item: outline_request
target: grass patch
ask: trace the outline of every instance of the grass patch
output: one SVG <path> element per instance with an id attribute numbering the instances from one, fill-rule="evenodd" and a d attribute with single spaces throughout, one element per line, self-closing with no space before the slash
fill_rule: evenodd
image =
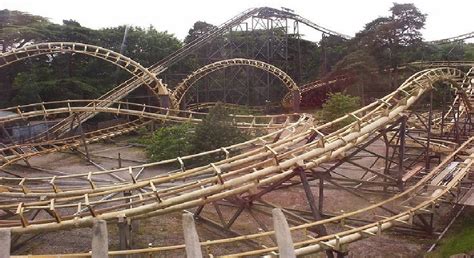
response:
<path id="1" fill-rule="evenodd" d="M 441 257 L 448 257 L 452 255 L 463 253 L 469 253 L 474 251 L 474 208 L 470 207 L 465 209 L 461 215 L 456 221 L 448 232 L 446 236 L 440 241 L 440 243 L 433 253 L 426 255 L 426 257 L 434 258 Z"/>

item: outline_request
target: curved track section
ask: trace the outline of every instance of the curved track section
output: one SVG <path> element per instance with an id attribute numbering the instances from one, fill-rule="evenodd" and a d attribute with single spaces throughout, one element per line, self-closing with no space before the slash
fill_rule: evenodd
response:
<path id="1" fill-rule="evenodd" d="M 294 19 L 300 19 L 303 23 L 302 17 L 285 11 L 267 7 L 261 7 L 257 8 L 252 8 L 240 13 L 212 30 L 204 34 L 166 57 L 153 65 L 148 69 L 155 77 L 169 68 L 172 65 L 178 62 L 195 50 L 200 48 L 213 39 L 225 33 L 254 15 L 277 16 L 290 16 Z M 115 101 L 119 101 L 129 93 L 143 84 L 142 79 L 132 77 L 108 92 L 99 98 L 100 100 Z M 164 107 L 177 106 L 175 103 L 168 103 L 173 101 L 168 97 L 168 93 L 165 86 L 156 88 L 161 96 L 160 101 L 160 105 Z M 61 136 L 70 130 L 69 124 L 72 118 L 68 118 L 62 123 L 51 129 L 51 133 Z M 327 29 L 304 18 L 305 23 L 313 28 L 322 32 L 346 38 L 347 36 Z M 93 117 L 93 114 L 85 114 L 80 115 L 77 121 L 81 123 Z M 8 60 L 3 59 L 3 63 L 8 63 Z"/>
<path id="2" fill-rule="evenodd" d="M 436 44 L 447 44 L 456 42 L 463 41 L 467 39 L 474 38 L 474 32 L 469 32 L 471 33 L 467 33 L 453 37 L 448 38 L 439 40 L 429 41 L 429 43 Z"/>
<path id="3" fill-rule="evenodd" d="M 166 87 L 156 75 L 136 62 L 127 57 L 113 51 L 100 47 L 86 44 L 70 42 L 54 42 L 50 43 L 43 43 L 32 45 L 0 54 L 0 67 L 8 65 L 27 58 L 54 53 L 77 53 L 99 58 L 116 65 L 130 72 L 134 76 L 106 93 L 99 98 L 100 104 L 106 107 L 116 101 L 120 100 L 134 90 L 142 85 L 146 85 L 156 94 L 160 96 L 160 104 L 165 106 L 169 105 L 169 93 Z M 95 115 L 94 113 L 82 113 L 75 117 L 70 117 L 66 118 L 48 131 L 48 133 L 60 137 L 70 130 L 75 128 L 80 124 Z M 34 138 L 30 141 L 44 140 L 44 133 Z M 74 126 L 70 126 L 72 122 Z"/>
<path id="4" fill-rule="evenodd" d="M 289 91 L 290 96 L 298 95 L 300 99 L 301 96 L 299 88 L 290 76 L 280 69 L 270 64 L 257 60 L 238 58 L 230 59 L 218 61 L 202 67 L 190 74 L 181 82 L 176 87 L 172 94 L 173 103 L 176 103 L 175 109 L 179 109 L 179 106 L 183 100 L 185 94 L 197 81 L 211 73 L 230 67 L 237 66 L 249 66 L 268 72 L 276 77 L 286 86 Z M 286 107 L 290 107 L 292 103 L 291 97 L 283 100 L 282 104 Z"/>
<path id="5" fill-rule="evenodd" d="M 43 55 L 61 53 L 59 54 L 72 53 L 81 54 L 101 59 L 113 64 L 123 69 L 132 74 L 135 79 L 139 80 L 148 87 L 155 93 L 159 95 L 168 95 L 168 90 L 154 74 L 137 62 L 119 53 L 97 46 L 87 44 L 72 42 L 49 42 L 30 45 L 20 48 L 14 49 L 8 52 L 0 54 L 0 68 L 7 66 L 19 61 Z"/>
<path id="6" fill-rule="evenodd" d="M 69 137 L 42 141 L 37 143 L 19 144 L 15 144 L 0 148 L 0 159 L 3 163 L 0 167 L 4 167 L 21 160 L 26 160 L 32 157 L 59 151 L 76 148 L 82 145 L 117 136 L 137 129 L 152 121 L 160 123 L 165 121 L 177 123 L 181 122 L 198 123 L 208 114 L 189 111 L 172 110 L 158 107 L 132 103 L 121 102 L 107 103 L 109 104 L 106 108 L 100 100 L 67 100 L 26 105 L 13 108 L 2 109 L 1 111 L 11 112 L 16 114 L 4 116 L 0 118 L 0 123 L 3 127 L 8 124 L 15 124 L 16 122 L 35 121 L 44 121 L 50 118 L 73 117 L 80 115 L 82 113 L 107 113 L 117 116 L 131 117 L 135 119 L 126 123 L 86 133 L 85 135 L 75 134 Z M 286 115 L 264 115 L 260 116 L 246 115 L 233 115 L 233 121 L 234 125 L 243 129 L 254 130 L 273 130 L 292 125 L 294 123 L 298 123 L 306 119 L 305 114 L 288 114 Z"/>
<path id="7" fill-rule="evenodd" d="M 0 207 L 5 210 L 17 211 L 14 219 L 3 221 L 0 225 L 11 229 L 14 234 L 41 232 L 85 226 L 90 226 L 97 217 L 114 223 L 119 215 L 134 219 L 150 217 L 200 206 L 215 201 L 236 196 L 247 198 L 254 193 L 254 189 L 270 186 L 292 175 L 297 171 L 309 171 L 325 163 L 332 162 L 344 157 L 345 153 L 364 144 L 376 133 L 389 127 L 403 116 L 415 103 L 432 90 L 437 81 L 447 81 L 455 88 L 463 90 L 456 82 L 464 79 L 464 75 L 460 70 L 452 68 L 438 68 L 421 71 L 413 75 L 395 91 L 380 100 L 329 123 L 314 127 L 309 123 L 304 124 L 287 137 L 274 139 L 261 137 L 260 144 L 207 165 L 188 169 L 183 165 L 180 170 L 169 174 L 140 180 L 135 179 L 137 171 L 132 167 L 128 168 L 130 178 L 120 183 L 101 183 L 93 179 L 100 173 L 112 173 L 107 171 L 70 176 L 64 177 L 19 179 L 13 178 L 2 178 L 3 190 L 0 194 L 6 201 Z M 470 138 L 452 155 L 448 156 L 439 166 L 410 188 L 388 199 L 359 210 L 342 214 L 328 219 L 307 223 L 291 228 L 292 232 L 303 231 L 315 226 L 336 223 L 343 223 L 347 219 L 369 212 L 406 197 L 421 194 L 428 194 L 429 198 L 400 210 L 394 214 L 356 228 L 343 229 L 331 234 L 294 242 L 298 254 L 314 253 L 324 248 L 338 249 L 343 245 L 371 235 L 378 234 L 398 223 L 409 223 L 413 216 L 424 212 L 459 183 L 462 178 L 468 173 L 473 163 L 473 154 L 465 156 L 453 176 L 431 192 L 424 187 L 428 182 L 433 182 L 455 155 L 467 152 L 473 142 Z M 214 240 L 203 243 L 203 245 L 216 245 L 271 236 L 275 232 L 270 231 L 262 233 L 227 239 Z M 24 212 L 36 210 L 49 210 L 50 218 L 30 221 L 25 217 Z M 261 255 L 276 251 L 277 247 L 267 246 L 239 253 L 226 255 Z M 82 177 L 88 187 L 63 186 L 59 187 L 61 180 L 67 180 L 71 177 Z M 105 197 L 125 191 L 133 191 L 137 193 L 125 198 L 130 200 L 129 204 L 123 205 L 124 197 L 116 197 L 108 199 Z M 181 245 L 146 250 L 150 252 L 185 248 Z M 344 127 L 333 127 L 338 123 L 347 119 L 356 120 Z M 178 185 L 168 185 L 179 180 L 186 181 Z M 131 250 L 114 253 L 126 253 L 143 252 Z M 183 164 L 182 159 L 172 160 Z M 38 200 L 39 196 L 44 196 L 45 200 Z M 107 207 L 99 207 L 107 202 Z M 460 103 L 466 104 L 462 98 Z M 49 180 L 49 185 L 44 184 Z"/>

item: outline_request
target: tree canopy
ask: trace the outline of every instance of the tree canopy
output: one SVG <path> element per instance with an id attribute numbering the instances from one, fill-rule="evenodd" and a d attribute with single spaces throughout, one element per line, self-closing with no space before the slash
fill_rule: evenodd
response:
<path id="1" fill-rule="evenodd" d="M 102 60 L 78 54 L 69 54 L 51 54 L 28 59 L 0 69 L 0 88 L 3 92 L 1 102 L 5 105 L 23 104 L 41 101 L 82 98 L 96 98 L 127 78 L 131 75 Z M 96 45 L 119 52 L 124 36 L 125 26 L 120 26 L 95 30 L 82 26 L 79 22 L 72 20 L 64 20 L 62 24 L 56 24 L 43 17 L 17 11 L 1 10 L 0 12 L 2 47 L 3 52 L 30 44 L 42 42 L 78 42 Z M 126 43 L 123 54 L 129 57 L 145 66 L 149 66 L 181 47 L 181 42 L 173 35 L 150 26 L 149 28 L 133 27 L 129 28 Z"/>
<path id="2" fill-rule="evenodd" d="M 356 74 L 357 91 L 351 90 L 347 92 L 359 95 L 363 101 L 367 91 L 377 91 L 375 95 L 380 96 L 391 90 L 398 84 L 396 75 L 377 77 L 376 71 L 383 71 L 412 61 L 425 60 L 474 60 L 474 44 L 458 43 L 439 45 L 423 42 L 423 36 L 421 32 L 425 25 L 427 15 L 410 3 L 393 3 L 388 15 L 379 17 L 369 22 L 349 41 L 336 36 L 324 35 L 319 42 L 310 42 L 278 26 L 270 30 L 232 30 L 209 42 L 175 65 L 171 66 L 160 76 L 171 86 L 176 85 L 187 74 L 202 66 L 214 61 L 235 57 L 252 58 L 272 63 L 286 72 L 300 85 L 313 80 L 332 78 L 336 75 L 347 73 Z M 0 10 L 0 48 L 2 52 L 39 42 L 65 41 L 87 43 L 104 47 L 118 52 L 123 50 L 123 54 L 137 61 L 147 68 L 176 50 L 217 27 L 204 21 L 196 21 L 182 42 L 173 35 L 152 26 L 146 28 L 129 26 L 126 41 L 122 43 L 126 26 L 120 26 L 98 29 L 92 29 L 82 26 L 78 21 L 65 19 L 61 24 L 56 24 L 41 16 L 13 10 Z M 4 106 L 56 99 L 81 98 L 96 98 L 119 83 L 129 78 L 129 74 L 101 60 L 76 54 L 55 54 L 28 59 L 0 70 L 0 105 Z M 202 100 L 213 94 L 217 97 L 239 101 L 243 104 L 259 104 L 263 101 L 278 101 L 286 93 L 284 87 L 276 87 L 269 91 L 261 85 L 269 82 L 279 84 L 262 71 L 249 71 L 252 69 L 230 68 L 238 70 L 230 76 L 225 70 L 217 72 L 196 85 L 193 98 Z M 199 93 L 197 89 L 204 86 L 207 91 Z M 248 100 L 241 96 L 247 91 Z"/>
<path id="3" fill-rule="evenodd" d="M 384 67 L 394 67 L 409 60 L 403 57 L 403 52 L 408 50 L 422 43 L 422 35 L 420 31 L 424 27 L 427 15 L 422 13 L 415 5 L 410 3 L 406 4 L 402 4 L 394 3 L 390 9 L 391 15 L 386 17 L 379 17 L 370 22 L 365 25 L 364 29 L 357 33 L 353 40 L 353 48 L 364 48 L 369 50 L 372 55 L 376 57 L 380 65 Z"/>

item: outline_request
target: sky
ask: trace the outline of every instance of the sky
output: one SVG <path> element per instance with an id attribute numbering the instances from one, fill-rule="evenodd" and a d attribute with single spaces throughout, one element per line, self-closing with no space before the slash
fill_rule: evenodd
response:
<path id="1" fill-rule="evenodd" d="M 144 27 L 152 25 L 161 31 L 167 31 L 182 40 L 196 21 L 204 21 L 216 25 L 220 24 L 248 8 L 267 6 L 275 8 L 285 7 L 292 9 L 301 16 L 329 29 L 352 36 L 363 28 L 365 24 L 380 16 L 387 16 L 390 8 L 396 0 L 327 0 L 323 1 L 311 0 L 237 0 L 231 1 L 219 0 L 135 0 L 131 1 L 113 0 L 85 0 L 77 1 L 55 0 L 0 0 L 0 9 L 18 10 L 50 18 L 51 22 L 62 23 L 62 19 L 72 19 L 77 21 L 83 26 L 94 28 L 111 27 L 125 24 Z M 474 22 L 473 18 L 474 0 L 452 0 L 448 1 L 434 0 L 415 0 L 407 1 L 399 0 L 398 3 L 413 3 L 424 13 L 428 14 L 425 28 L 422 32 L 425 40 L 435 40 L 455 36 L 474 31 Z M 321 37 L 321 33 L 301 26 L 300 31 L 307 39 L 315 41 Z M 469 42 L 473 42 L 472 38 Z"/>

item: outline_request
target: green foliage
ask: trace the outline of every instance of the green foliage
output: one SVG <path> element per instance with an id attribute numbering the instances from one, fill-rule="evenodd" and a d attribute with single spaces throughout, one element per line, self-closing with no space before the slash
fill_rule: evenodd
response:
<path id="1" fill-rule="evenodd" d="M 470 44 L 466 44 L 465 47 L 464 59 L 468 61 L 474 61 L 474 43 L 468 43 Z"/>
<path id="2" fill-rule="evenodd" d="M 126 79 L 130 78 L 130 74 L 105 61 L 80 54 L 73 54 L 69 53 L 39 56 L 19 62 L 0 70 L 0 102 L 12 105 L 41 101 L 86 98 L 96 98 Z M 3 52 L 12 49 L 21 47 L 27 44 L 49 41 L 81 42 L 96 45 L 119 52 L 124 34 L 125 26 L 95 30 L 80 25 L 76 20 L 64 20 L 62 24 L 56 24 L 51 22 L 46 18 L 16 11 L 0 10 L 0 47 Z M 145 66 L 149 66 L 181 47 L 181 42 L 172 35 L 165 32 L 160 32 L 151 26 L 145 29 L 138 27 L 130 28 L 124 54 Z"/>
<path id="3" fill-rule="evenodd" d="M 196 22 L 195 22 L 192 28 L 188 31 L 188 35 L 186 37 L 184 41 L 186 44 L 191 42 L 199 37 L 212 30 L 218 27 L 203 21 L 198 21 Z"/>
<path id="4" fill-rule="evenodd" d="M 149 137 L 143 139 L 142 143 L 146 145 L 146 152 L 149 158 L 153 161 L 157 161 L 169 159 L 191 154 L 192 148 L 191 139 L 193 139 L 193 135 L 192 133 L 193 127 L 188 124 L 180 124 L 176 125 L 162 127 L 157 130 Z"/>
<path id="5" fill-rule="evenodd" d="M 339 93 L 331 93 L 327 101 L 323 105 L 322 109 L 318 115 L 323 121 L 328 122 L 332 121 L 347 114 L 348 113 L 358 109 L 360 106 L 360 101 L 359 97 L 356 97 L 342 93 L 338 92 Z M 346 121 L 342 121 L 338 126 L 341 126 L 352 122 L 351 118 Z"/>
<path id="6" fill-rule="evenodd" d="M 205 119 L 195 127 L 195 136 L 192 142 L 195 152 L 200 152 L 215 149 L 245 141 L 249 136 L 241 130 L 234 126 L 232 117 L 229 116 L 230 114 L 226 108 L 218 104 L 210 110 Z"/>
<path id="7" fill-rule="evenodd" d="M 422 43 L 422 35 L 420 31 L 424 26 L 426 19 L 426 14 L 424 14 L 413 4 L 402 4 L 394 3 L 390 10 L 392 15 L 388 17 L 380 17 L 366 24 L 363 30 L 356 34 L 353 40 L 352 47 L 355 49 L 363 47 L 369 51 L 376 57 L 378 62 L 381 67 L 392 66 L 394 67 L 408 60 L 401 54 L 411 48 L 415 48 Z"/>
<path id="8" fill-rule="evenodd" d="M 349 47 L 349 42 L 339 37 L 333 36 L 331 35 L 323 37 L 319 43 L 320 50 L 322 57 L 320 61 L 319 59 L 320 65 L 320 75 L 325 75 L 333 70 L 333 66 L 344 57 L 348 53 Z"/>
<path id="9" fill-rule="evenodd" d="M 48 23 L 49 23 L 47 19 L 43 17 L 22 12 L 18 11 L 12 11 L 5 9 L 0 11 L 0 29 L 1 33 L 0 37 L 1 39 L 0 41 L 2 49 L 2 53 L 13 47 L 20 47 L 34 39 L 43 36 L 41 29 L 41 27 Z"/>
<path id="10" fill-rule="evenodd" d="M 211 109 L 207 117 L 199 124 L 195 126 L 188 124 L 181 124 L 163 127 L 157 130 L 149 137 L 142 138 L 141 143 L 146 145 L 146 151 L 149 158 L 154 161 L 169 159 L 201 152 L 211 150 L 245 141 L 249 136 L 234 126 L 227 110 L 222 105 L 218 105 Z M 206 161 L 211 159 L 205 159 Z"/>
<path id="11" fill-rule="evenodd" d="M 464 253 L 472 255 L 472 251 L 474 251 L 474 210 L 471 208 L 467 208 L 463 213 L 463 215 L 459 217 L 448 232 L 446 236 L 440 241 L 440 245 L 437 247 L 433 253 L 429 253 L 426 257 L 431 257 L 435 258 L 442 257 L 449 257 L 453 255 L 458 254 Z"/>
<path id="12" fill-rule="evenodd" d="M 31 72 L 20 72 L 14 77 L 13 88 L 16 93 L 9 103 L 16 105 L 34 103 L 44 101 L 52 101 L 60 99 L 93 99 L 98 97 L 101 93 L 99 87 L 95 87 L 92 85 L 93 81 L 79 77 L 71 76 L 57 76 L 54 70 L 50 67 L 39 66 L 35 65 Z"/>
<path id="13" fill-rule="evenodd" d="M 134 27 L 129 28 L 126 40 L 126 47 L 123 54 L 131 58 L 146 67 L 150 66 L 170 53 L 181 47 L 181 42 L 171 34 L 159 31 L 154 27 L 150 25 L 148 28 Z M 125 29 L 125 26 L 114 27 L 101 29 L 97 31 L 98 36 L 95 44 L 119 52 Z"/>
<path id="14" fill-rule="evenodd" d="M 381 94 L 384 95 L 391 89 L 387 89 L 386 85 L 379 74 L 374 72 L 378 70 L 378 65 L 376 60 L 370 53 L 363 49 L 359 49 L 348 54 L 334 66 L 333 73 L 338 74 L 357 75 L 357 79 L 353 85 L 347 91 L 352 95 L 360 96 L 362 106 L 365 102 L 364 98 L 369 96 L 373 97 Z"/>

